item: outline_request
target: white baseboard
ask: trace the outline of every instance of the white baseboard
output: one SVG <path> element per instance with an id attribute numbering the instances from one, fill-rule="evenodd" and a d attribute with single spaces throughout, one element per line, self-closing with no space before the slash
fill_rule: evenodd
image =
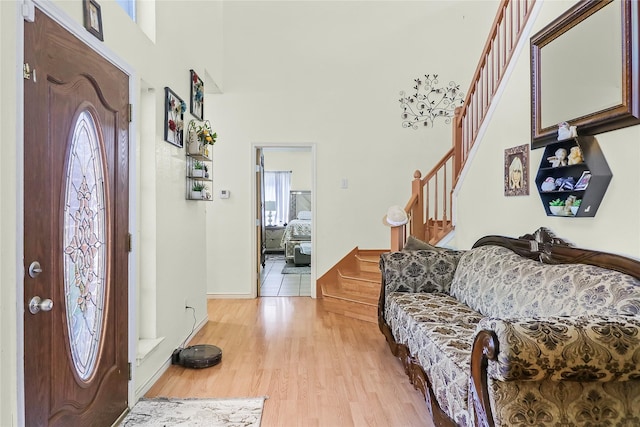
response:
<path id="1" fill-rule="evenodd" d="M 129 402 L 129 408 L 132 408 L 138 400 L 146 394 L 149 390 L 160 378 L 166 371 L 171 365 L 171 354 L 167 359 L 153 375 L 143 384 L 135 390 L 135 399 L 133 402 Z M 189 342 L 208 322 L 208 317 L 205 317 L 194 329 L 182 342 Z"/>
<path id="2" fill-rule="evenodd" d="M 248 294 L 224 294 L 208 293 L 207 295 L 207 299 L 251 299 L 255 298 L 255 296 Z"/>

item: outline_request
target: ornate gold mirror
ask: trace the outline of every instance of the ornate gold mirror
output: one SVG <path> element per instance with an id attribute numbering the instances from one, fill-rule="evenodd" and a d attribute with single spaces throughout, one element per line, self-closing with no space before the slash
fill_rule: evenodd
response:
<path id="1" fill-rule="evenodd" d="M 558 123 L 566 121 L 577 129 L 579 135 L 592 135 L 640 123 L 640 36 L 638 31 L 639 11 L 638 0 L 582 0 L 531 38 L 532 148 L 538 148 L 556 140 Z"/>

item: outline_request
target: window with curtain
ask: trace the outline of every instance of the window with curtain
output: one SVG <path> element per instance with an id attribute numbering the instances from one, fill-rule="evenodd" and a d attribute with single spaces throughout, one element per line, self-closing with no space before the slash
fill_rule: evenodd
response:
<path id="1" fill-rule="evenodd" d="M 288 222 L 289 214 L 291 171 L 265 171 L 264 176 L 264 198 L 265 206 L 270 205 L 268 202 L 275 202 L 275 212 L 273 212 L 273 225 L 282 225 Z M 265 212 L 268 218 L 269 212 Z"/>

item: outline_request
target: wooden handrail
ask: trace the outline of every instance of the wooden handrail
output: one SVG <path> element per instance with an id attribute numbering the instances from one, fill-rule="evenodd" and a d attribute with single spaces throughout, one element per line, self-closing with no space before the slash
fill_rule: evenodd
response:
<path id="1" fill-rule="evenodd" d="M 456 170 L 454 187 L 466 162 L 468 155 L 476 141 L 479 130 L 485 119 L 494 96 L 503 78 L 524 28 L 529 19 L 536 0 L 502 0 L 488 37 L 463 105 L 454 117 L 454 148 L 456 148 Z"/>
<path id="2" fill-rule="evenodd" d="M 452 216 L 452 194 L 492 102 L 512 57 L 519 40 L 533 10 L 536 0 L 502 0 L 490 31 L 463 105 L 455 110 L 453 121 L 453 146 L 434 167 L 422 179 L 420 171 L 415 171 L 412 183 L 412 195 L 405 208 L 409 219 L 408 226 L 391 227 L 391 250 L 398 250 L 403 247 L 409 234 L 433 243 L 441 239 L 453 229 Z"/>

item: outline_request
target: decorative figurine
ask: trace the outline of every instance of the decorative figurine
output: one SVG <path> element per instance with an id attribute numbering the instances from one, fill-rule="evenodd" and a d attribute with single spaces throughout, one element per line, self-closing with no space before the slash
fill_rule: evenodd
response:
<path id="1" fill-rule="evenodd" d="M 547 177 L 541 185 L 541 190 L 544 192 L 554 191 L 556 188 L 555 181 L 553 177 Z"/>
<path id="2" fill-rule="evenodd" d="M 584 161 L 582 152 L 579 146 L 574 146 L 570 148 L 570 150 L 568 158 L 568 165 L 572 165 L 581 163 Z"/>
<path id="3" fill-rule="evenodd" d="M 577 135 L 577 131 L 576 126 L 570 126 L 568 122 L 562 122 L 558 124 L 558 133 L 557 140 L 559 141 L 576 137 Z"/>
<path id="4" fill-rule="evenodd" d="M 566 216 L 572 215 L 571 208 L 571 207 L 576 200 L 576 196 L 572 195 L 571 195 L 566 199 L 565 204 L 563 211 L 563 215 L 568 215 Z"/>
<path id="5" fill-rule="evenodd" d="M 563 148 L 560 148 L 555 151 L 555 156 L 551 156 L 547 158 L 548 161 L 552 163 L 551 167 L 567 166 L 567 150 Z"/>

